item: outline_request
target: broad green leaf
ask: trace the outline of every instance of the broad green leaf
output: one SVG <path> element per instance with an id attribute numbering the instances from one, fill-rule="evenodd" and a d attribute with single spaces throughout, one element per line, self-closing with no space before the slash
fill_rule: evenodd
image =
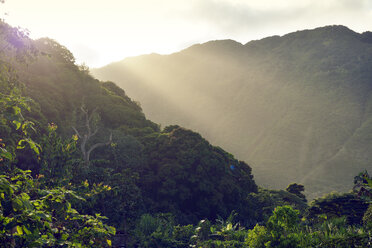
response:
<path id="1" fill-rule="evenodd" d="M 67 240 L 69 236 L 67 233 L 63 233 L 61 236 L 62 241 L 63 240 Z"/>
<path id="2" fill-rule="evenodd" d="M 109 226 L 107 226 L 107 229 L 110 234 L 115 235 L 116 234 L 116 230 L 115 227 Z"/>
<path id="3" fill-rule="evenodd" d="M 85 199 L 81 197 L 74 193 L 76 192 L 72 191 L 68 190 L 70 191 L 65 192 L 70 195 L 76 199 L 80 200 L 85 201 Z"/>
<path id="4" fill-rule="evenodd" d="M 23 207 L 23 203 L 21 199 L 17 198 L 13 200 L 13 207 L 15 210 L 19 210 Z"/>
<path id="5" fill-rule="evenodd" d="M 15 115 L 19 115 L 21 112 L 21 108 L 17 106 L 15 106 L 13 107 L 14 113 Z"/>
<path id="6" fill-rule="evenodd" d="M 23 231 L 21 226 L 17 226 L 16 229 L 17 229 L 17 233 L 20 235 L 23 235 Z"/>
<path id="7" fill-rule="evenodd" d="M 24 149 L 25 147 L 26 146 L 22 144 L 27 141 L 24 139 L 23 139 L 19 141 L 17 147 L 15 148 L 20 149 Z"/>
<path id="8" fill-rule="evenodd" d="M 5 149 L 0 147 L 0 156 L 9 160 L 12 160 L 12 154 Z"/>
<path id="9" fill-rule="evenodd" d="M 29 139 L 23 139 L 18 142 L 17 149 L 24 149 L 25 147 L 24 143 L 28 143 L 31 149 L 38 155 L 40 154 L 40 148 L 39 144 L 35 143 L 33 140 Z"/>
<path id="10" fill-rule="evenodd" d="M 16 131 L 17 130 L 21 127 L 21 122 L 14 120 L 13 119 L 13 123 L 16 127 Z"/>
<path id="11" fill-rule="evenodd" d="M 31 149 L 38 155 L 40 154 L 40 146 L 38 144 L 31 140 L 27 140 L 27 141 L 29 144 Z"/>
<path id="12" fill-rule="evenodd" d="M 30 235 L 31 233 L 24 225 L 22 228 L 24 232 L 26 235 Z"/>

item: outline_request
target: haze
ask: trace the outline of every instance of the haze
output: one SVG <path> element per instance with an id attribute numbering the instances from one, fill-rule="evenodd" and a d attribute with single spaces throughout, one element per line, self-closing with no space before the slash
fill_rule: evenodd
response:
<path id="1" fill-rule="evenodd" d="M 43 0 L 7 0 L 4 4 L 0 4 L 2 17 L 11 25 L 26 28 L 31 31 L 31 37 L 36 38 L 48 36 L 65 45 L 75 56 L 78 63 L 84 62 L 91 67 L 97 67 L 131 56 L 149 53 L 154 53 L 166 54 L 178 51 L 195 43 L 201 43 L 209 40 L 224 39 L 233 39 L 242 43 L 272 35 L 281 35 L 296 30 L 300 30 L 334 24 L 341 24 L 360 32 L 372 29 L 372 2 L 367 0 L 332 0 L 328 1 L 320 0 L 280 0 L 272 1 L 266 0 L 254 1 L 232 0 L 172 0 L 160 0 L 156 1 L 144 0 L 130 1 L 108 0 L 104 1 L 72 0 L 59 1 Z"/>
<path id="2" fill-rule="evenodd" d="M 371 171 L 372 138 L 372 70 L 372 32 L 357 33 L 344 26 L 326 26 L 310 30 L 301 31 L 242 44 L 231 40 L 213 41 L 191 47 L 180 52 L 165 56 L 155 55 L 148 55 L 125 59 L 101 68 L 91 70 L 92 74 L 100 80 L 111 80 L 123 88 L 127 94 L 140 103 L 145 114 L 148 118 L 164 126 L 175 124 L 195 130 L 213 144 L 221 147 L 252 166 L 254 177 L 257 183 L 266 187 L 282 189 L 292 182 L 299 182 L 305 186 L 308 199 L 312 199 L 332 191 L 347 191 L 352 187 L 353 177 L 363 170 Z"/>

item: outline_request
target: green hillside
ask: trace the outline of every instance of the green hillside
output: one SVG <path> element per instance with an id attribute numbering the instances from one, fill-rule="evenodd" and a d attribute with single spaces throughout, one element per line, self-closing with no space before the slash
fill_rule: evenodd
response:
<path id="1" fill-rule="evenodd" d="M 291 182 L 296 181 L 305 185 L 308 197 L 312 198 L 331 191 L 349 191 L 353 175 L 364 169 L 371 169 L 372 135 L 372 37 L 371 32 L 357 33 L 343 26 L 329 26 L 320 28 L 295 32 L 280 37 L 276 36 L 249 42 L 244 45 L 231 40 L 213 41 L 192 46 L 178 53 L 167 55 L 150 54 L 126 59 L 91 71 L 99 79 L 116 81 L 134 99 L 140 102 L 145 114 L 151 119 L 163 125 L 178 124 L 198 131 L 213 144 L 218 145 L 246 161 L 252 166 L 255 177 L 259 185 L 277 188 L 283 188 Z"/>
<path id="2" fill-rule="evenodd" d="M 138 103 L 131 100 L 122 89 L 111 82 L 102 82 L 92 77 L 84 67 L 75 65 L 74 56 L 64 47 L 48 37 L 34 41 L 21 31 L 0 21 L 0 46 L 4 48 L 0 53 L 0 79 L 1 107 L 0 138 L 17 159 L 13 160 L 4 155 L 10 161 L 0 159 L 1 163 L 5 162 L 10 169 L 16 166 L 24 170 L 32 169 L 32 176 L 45 178 L 48 186 L 64 186 L 79 185 L 86 180 L 89 185 L 109 185 L 114 190 L 89 200 L 89 207 L 81 205 L 82 211 L 92 214 L 97 211 L 110 218 L 109 224 L 126 231 L 142 213 L 173 213 L 178 223 L 194 223 L 204 218 L 214 219 L 218 216 L 226 217 L 234 210 L 239 211 L 241 218 L 246 218 L 252 222 L 258 218 L 254 212 L 246 208 L 248 194 L 258 192 L 249 165 L 236 159 L 230 154 L 212 145 L 198 134 L 178 126 L 170 126 L 160 130 L 159 126 L 145 117 Z M 17 143 L 26 134 L 25 140 L 34 140 L 22 150 Z M 39 154 L 32 154 L 35 147 L 34 142 L 40 145 Z M 13 126 L 19 122 L 22 128 L 29 126 L 24 134 L 18 126 Z M 84 156 L 84 149 L 86 153 L 95 146 L 87 160 Z"/>
<path id="3" fill-rule="evenodd" d="M 219 147 L 212 145 L 198 133 L 174 124 L 163 128 L 146 118 L 137 102 L 132 101 L 123 90 L 110 81 L 100 81 L 92 77 L 86 67 L 76 65 L 73 55 L 63 46 L 51 39 L 31 40 L 23 30 L 11 27 L 0 20 L 0 245 L 5 248 L 28 247 L 77 247 L 86 248 L 119 247 L 175 248 L 196 247 L 215 248 L 242 247 L 366 247 L 370 244 L 371 230 L 371 219 L 372 180 L 367 171 L 355 174 L 353 191 L 347 194 L 330 194 L 309 204 L 303 192 L 305 188 L 302 184 L 292 183 L 284 190 L 274 190 L 258 187 L 253 179 L 251 167 Z"/>

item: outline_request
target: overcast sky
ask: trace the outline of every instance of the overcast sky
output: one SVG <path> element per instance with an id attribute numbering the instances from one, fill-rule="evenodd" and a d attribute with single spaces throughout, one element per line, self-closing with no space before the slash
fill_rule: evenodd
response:
<path id="1" fill-rule="evenodd" d="M 5 4 L 0 4 L 0 13 L 6 22 L 14 26 L 20 26 L 29 30 L 32 38 L 47 37 L 53 38 L 71 50 L 79 63 L 85 62 L 88 66 L 93 67 L 101 66 L 131 56 L 155 52 L 162 54 L 166 54 L 178 51 L 196 43 L 219 39 L 233 39 L 242 43 L 272 35 L 281 35 L 298 30 L 309 29 L 321 26 L 337 24 L 345 25 L 357 32 L 372 31 L 372 0 L 5 0 Z"/>

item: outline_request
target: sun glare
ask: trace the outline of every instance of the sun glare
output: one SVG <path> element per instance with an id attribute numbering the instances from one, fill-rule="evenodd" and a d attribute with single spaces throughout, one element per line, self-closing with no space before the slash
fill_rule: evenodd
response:
<path id="1" fill-rule="evenodd" d="M 292 31 L 333 24 L 341 24 L 360 32 L 372 29 L 371 14 L 371 6 L 365 0 L 351 5 L 348 1 L 328 1 L 327 4 L 309 0 L 295 1 L 271 1 L 267 0 L 257 1 L 230 0 L 218 1 L 193 0 L 189 1 L 183 0 L 175 1 L 167 0 L 151 1 L 147 0 L 127 1 L 109 0 L 104 2 L 83 0 L 76 1 L 68 0 L 63 1 L 27 0 L 5 0 L 5 3 L 0 5 L 0 14 L 7 13 L 4 17 L 7 23 L 29 29 L 32 38 L 49 37 L 55 39 L 72 51 L 78 62 L 84 62 L 91 67 L 98 67 L 131 56 L 152 53 L 169 54 L 185 48 L 193 44 L 219 39 L 233 39 L 242 43 L 272 35 L 282 35 Z M 318 16 L 314 21 L 313 15 Z"/>

